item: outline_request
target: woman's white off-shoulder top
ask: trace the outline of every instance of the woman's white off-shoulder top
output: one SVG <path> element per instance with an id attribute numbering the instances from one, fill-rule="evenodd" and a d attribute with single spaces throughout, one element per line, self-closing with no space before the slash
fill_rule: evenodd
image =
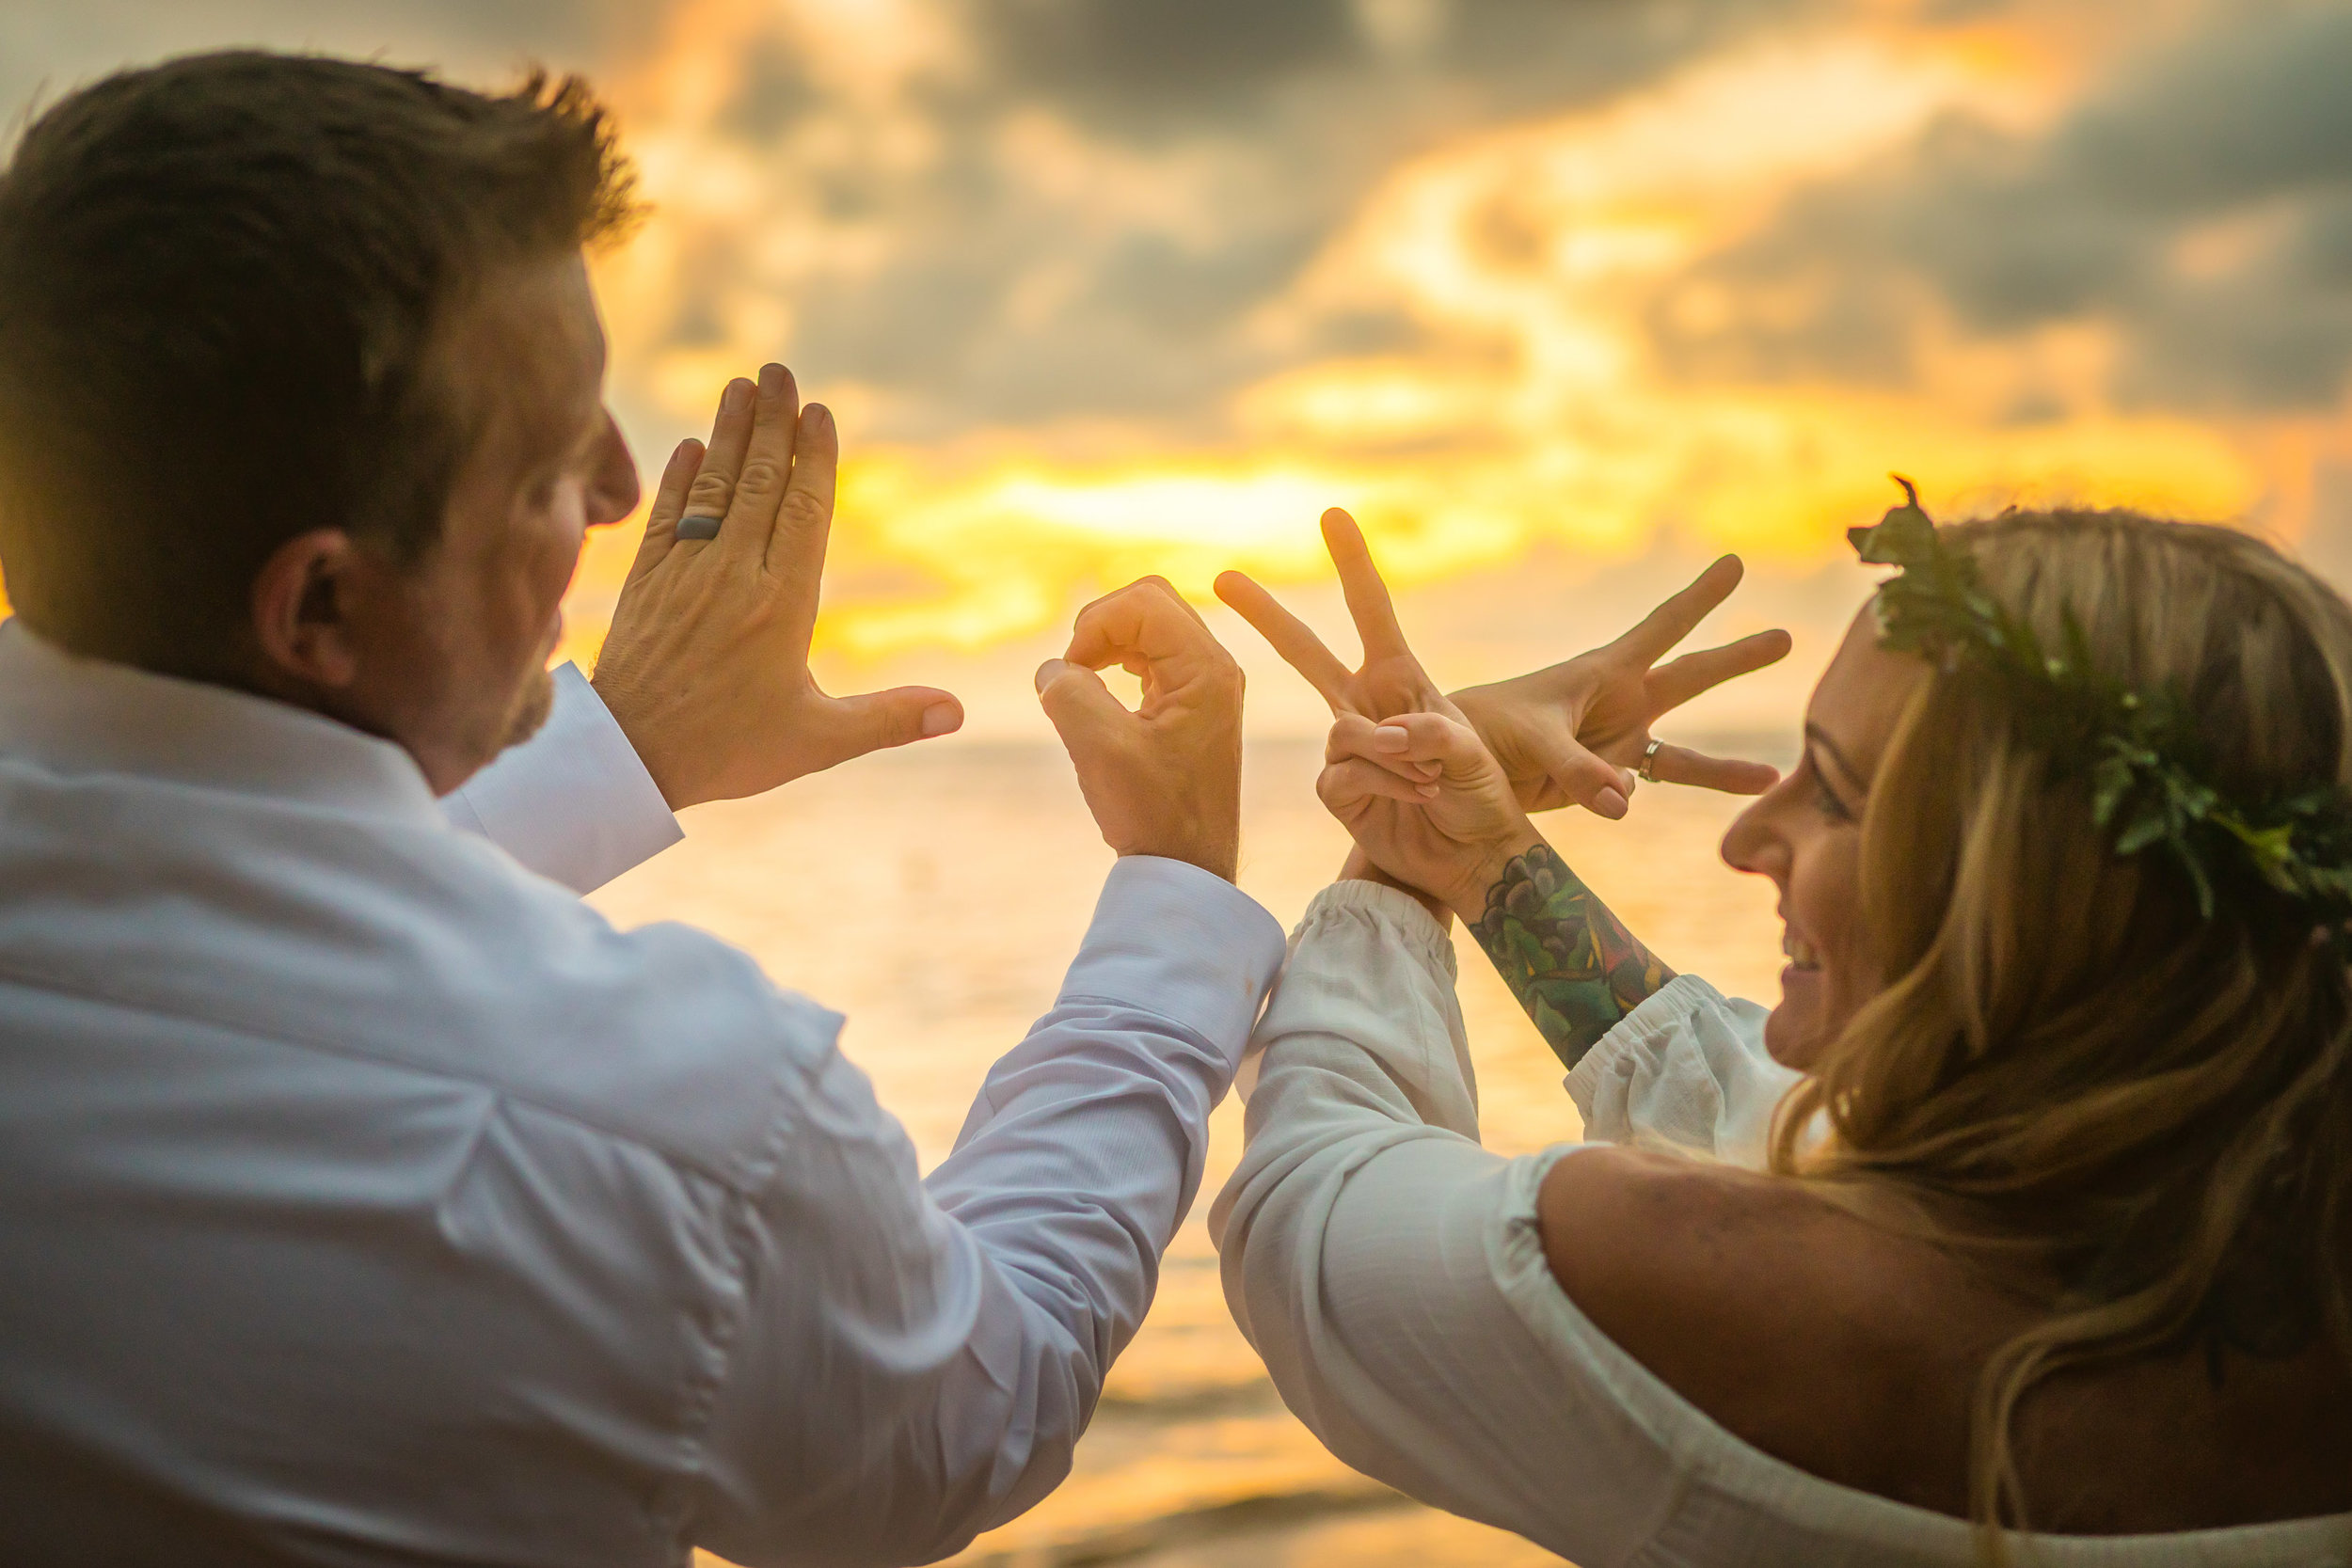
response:
<path id="1" fill-rule="evenodd" d="M 1717 1425 L 1596 1329 L 1553 1279 L 1537 1232 L 1537 1194 L 1548 1168 L 1581 1144 L 1509 1160 L 1480 1148 L 1473 1073 L 1454 990 L 1454 950 L 1443 930 L 1409 897 L 1373 883 L 1349 880 L 1319 895 L 1294 938 L 1292 958 L 1255 1037 L 1257 1078 L 1247 1107 L 1247 1152 L 1211 1214 L 1230 1307 L 1291 1408 L 1343 1461 L 1428 1503 L 1519 1534 L 1588 1568 L 1756 1568 L 1772 1565 L 1969 1568 L 1971 1528 L 1963 1521 L 1828 1482 L 1761 1452 Z M 1793 1079 L 1761 1050 L 1762 1011 L 1687 976 L 1676 979 L 1609 1033 L 1568 1079 L 1592 1139 L 1660 1141 L 1755 1164 L 1773 1105 Z M 2280 1568 L 2352 1562 L 2352 1514 L 2251 1527 L 2132 1537 L 2037 1536 L 2020 1560 L 2042 1568 Z"/>

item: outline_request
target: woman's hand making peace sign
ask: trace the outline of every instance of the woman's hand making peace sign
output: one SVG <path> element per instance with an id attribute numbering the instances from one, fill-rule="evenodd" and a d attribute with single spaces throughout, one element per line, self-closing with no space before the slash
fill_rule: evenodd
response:
<path id="1" fill-rule="evenodd" d="M 1771 630 L 1658 663 L 1731 594 L 1744 573 L 1737 557 L 1724 557 L 1616 641 L 1570 659 L 1512 679 L 1447 694 L 1430 679 L 1406 646 L 1360 531 L 1347 512 L 1335 508 L 1324 515 L 1323 531 L 1365 649 L 1364 666 L 1353 673 L 1261 586 L 1238 571 L 1218 578 L 1217 594 L 1262 633 L 1335 709 L 1377 719 L 1407 711 L 1453 712 L 1471 724 L 1507 773 L 1523 806 L 1533 812 L 1579 803 L 1613 819 L 1624 816 L 1657 719 L 1708 689 L 1778 661 L 1791 647 L 1786 631 Z M 1772 768 L 1661 744 L 1649 764 L 1653 779 L 1743 795 L 1760 794 L 1777 781 Z"/>
<path id="2" fill-rule="evenodd" d="M 1577 801 L 1611 817 L 1624 816 L 1655 718 L 1715 685 L 1777 660 L 1789 649 L 1786 633 L 1772 630 L 1657 665 L 1740 580 L 1740 562 L 1726 557 L 1623 636 L 1606 646 L 1532 674 L 1448 696 L 1429 676 L 1406 642 L 1360 531 L 1346 512 L 1333 508 L 1323 519 L 1324 535 L 1365 652 L 1362 666 L 1351 672 L 1312 632 L 1255 582 L 1238 572 L 1220 576 L 1216 592 L 1325 697 L 1336 716 L 1318 791 L 1379 869 L 1458 910 L 1477 908 L 1492 869 L 1539 839 L 1524 813 Z M 1652 777 L 1747 794 L 1768 789 L 1777 777 L 1770 767 L 1660 745 L 1650 760 Z"/>

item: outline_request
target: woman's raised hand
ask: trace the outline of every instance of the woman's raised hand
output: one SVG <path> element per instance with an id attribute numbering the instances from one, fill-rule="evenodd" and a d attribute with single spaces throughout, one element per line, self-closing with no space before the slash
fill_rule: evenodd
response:
<path id="1" fill-rule="evenodd" d="M 1513 679 L 1454 692 L 1453 698 L 1497 756 L 1530 812 L 1581 802 L 1605 816 L 1620 817 L 1657 719 L 1708 689 L 1778 661 L 1791 647 L 1788 632 L 1773 629 L 1659 663 L 1730 594 L 1744 576 L 1740 559 L 1726 555 L 1617 640 L 1569 660 Z M 1767 764 L 1712 756 L 1679 746 L 1661 745 L 1649 764 L 1652 779 L 1742 795 L 1759 795 L 1777 783 L 1777 771 Z"/>
<path id="2" fill-rule="evenodd" d="M 1355 715 L 1375 721 L 1406 712 L 1437 712 L 1460 721 L 1464 715 L 1426 673 L 1404 639 L 1389 594 L 1359 529 L 1347 512 L 1334 507 L 1322 515 L 1322 531 L 1364 651 L 1362 667 L 1351 672 L 1312 631 L 1244 573 L 1221 573 L 1215 584 L 1217 595 L 1254 627 L 1325 698 L 1336 717 Z"/>
<path id="3" fill-rule="evenodd" d="M 1323 695 L 1336 718 L 1317 791 L 1373 863 L 1391 878 L 1450 905 L 1467 885 L 1474 909 L 1486 882 L 1477 879 L 1504 845 L 1522 847 L 1536 840 L 1507 778 L 1459 709 L 1426 673 L 1406 642 L 1360 531 L 1346 512 L 1335 508 L 1323 515 L 1323 531 L 1365 653 L 1361 668 L 1351 671 L 1305 626 L 1249 578 L 1232 571 L 1218 577 L 1216 591 Z"/>
<path id="4" fill-rule="evenodd" d="M 1348 830 L 1363 857 L 1392 879 L 1472 920 L 1483 908 L 1486 894 L 1512 857 L 1541 842 L 1502 771 L 1471 727 L 1455 717 L 1422 711 L 1375 721 L 1351 712 L 1336 719 L 1316 791 L 1327 807 Z"/>
<path id="5" fill-rule="evenodd" d="M 1610 819 L 1624 816 L 1655 720 L 1708 689 L 1777 661 L 1789 651 L 1788 633 L 1774 629 L 1659 663 L 1733 592 L 1743 573 L 1737 557 L 1724 557 L 1614 641 L 1568 660 L 1516 678 L 1449 694 L 1431 680 L 1405 642 L 1387 592 L 1358 527 L 1346 512 L 1335 508 L 1323 515 L 1323 531 L 1365 650 L 1363 666 L 1352 672 L 1259 584 L 1237 571 L 1219 576 L 1216 591 L 1324 695 L 1336 715 L 1352 712 L 1375 720 L 1414 711 L 1441 713 L 1470 723 L 1503 769 L 1521 805 L 1530 812 L 1579 803 Z M 1760 794 L 1777 780 L 1769 765 L 1710 756 L 1677 746 L 1660 746 L 1650 768 L 1654 779 L 1741 794 Z"/>

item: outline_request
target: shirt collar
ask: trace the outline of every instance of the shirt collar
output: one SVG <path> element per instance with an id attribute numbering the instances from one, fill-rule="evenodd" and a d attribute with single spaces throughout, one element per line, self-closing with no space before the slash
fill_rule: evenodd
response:
<path id="1" fill-rule="evenodd" d="M 440 822 L 440 811 L 420 769 L 405 749 L 287 703 L 68 653 L 13 620 L 0 622 L 0 755 L 21 756 L 60 774 L 116 774 L 165 780 L 196 787 L 265 796 L 370 815 Z"/>

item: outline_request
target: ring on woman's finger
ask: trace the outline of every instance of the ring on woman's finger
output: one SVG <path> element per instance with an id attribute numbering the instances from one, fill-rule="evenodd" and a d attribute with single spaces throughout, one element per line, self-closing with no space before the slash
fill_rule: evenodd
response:
<path id="1" fill-rule="evenodd" d="M 679 541 L 713 539 L 718 535 L 723 519 L 717 515 L 694 515 L 681 517 L 676 526 L 675 536 Z"/>
<path id="2" fill-rule="evenodd" d="M 1645 782 L 1656 782 L 1655 760 L 1664 742 L 1656 738 L 1651 738 L 1645 748 L 1636 775 Z"/>

